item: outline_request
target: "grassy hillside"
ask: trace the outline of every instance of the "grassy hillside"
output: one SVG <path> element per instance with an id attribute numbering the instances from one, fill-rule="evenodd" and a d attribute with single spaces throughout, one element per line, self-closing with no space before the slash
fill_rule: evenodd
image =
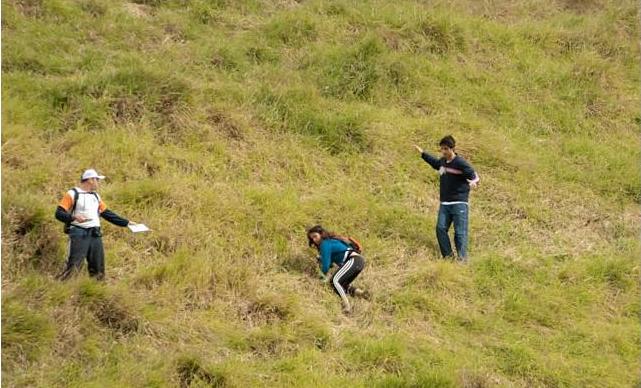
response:
<path id="1" fill-rule="evenodd" d="M 414 1 L 248 0 L 6 0 L 2 4 L 2 384 L 8 387 L 221 386 L 488 387 L 492 386 L 621 387 L 639 385 L 639 188 L 639 26 L 637 2 L 630 0 Z M 52 279 L 63 266 L 66 240 L 52 214 L 59 198 L 89 166 L 109 176 L 101 191 L 110 208 L 155 229 L 145 237 L 106 225 L 107 282 L 96 283 L 84 274 L 64 284 Z M 452 133 L 483 179 L 472 198 L 470 266 L 440 261 L 433 229 L 438 205 L 438 179 L 410 146 L 415 143 L 435 151 L 439 137 Z M 316 281 L 313 253 L 305 245 L 304 228 L 318 222 L 363 241 L 369 266 L 358 282 L 374 293 L 372 301 L 357 300 L 352 317 L 341 315 L 339 299 Z"/>

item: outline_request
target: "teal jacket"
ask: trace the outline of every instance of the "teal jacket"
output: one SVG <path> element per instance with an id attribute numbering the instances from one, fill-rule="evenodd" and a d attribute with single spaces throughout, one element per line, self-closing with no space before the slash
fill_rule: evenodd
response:
<path id="1" fill-rule="evenodd" d="M 326 239 L 321 242 L 319 250 L 320 250 L 320 261 L 321 271 L 323 274 L 327 274 L 333 262 L 340 267 L 344 264 L 344 257 L 347 250 L 351 249 L 348 245 L 343 242 L 339 240 L 333 239 Z"/>

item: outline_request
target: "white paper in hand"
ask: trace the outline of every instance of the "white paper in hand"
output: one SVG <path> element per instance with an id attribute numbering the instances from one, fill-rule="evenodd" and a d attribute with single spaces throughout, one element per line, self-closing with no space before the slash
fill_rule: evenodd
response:
<path id="1" fill-rule="evenodd" d="M 150 231 L 150 230 L 146 225 L 142 224 L 134 224 L 132 225 L 128 225 L 128 227 L 133 233 L 137 233 Z"/>

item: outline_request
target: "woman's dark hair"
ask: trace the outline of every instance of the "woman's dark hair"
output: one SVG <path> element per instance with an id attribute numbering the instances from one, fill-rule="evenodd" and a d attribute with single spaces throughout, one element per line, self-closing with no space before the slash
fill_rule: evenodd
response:
<path id="1" fill-rule="evenodd" d="M 452 135 L 447 135 L 440 140 L 439 145 L 440 146 L 445 146 L 449 148 L 454 149 L 456 144 L 455 140 Z"/>
<path id="2" fill-rule="evenodd" d="M 316 245 L 312 239 L 311 236 L 312 233 L 317 233 L 321 236 L 321 240 L 323 240 L 331 238 L 338 238 L 338 237 L 335 233 L 325 230 L 321 225 L 317 225 L 307 230 L 308 245 L 311 247 L 315 247 L 320 250 L 320 245 Z"/>

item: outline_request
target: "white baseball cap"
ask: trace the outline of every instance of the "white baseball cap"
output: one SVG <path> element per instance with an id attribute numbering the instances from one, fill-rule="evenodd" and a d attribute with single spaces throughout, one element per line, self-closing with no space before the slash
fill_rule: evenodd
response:
<path id="1" fill-rule="evenodd" d="M 99 175 L 95 169 L 88 169 L 82 174 L 81 179 L 83 181 L 88 179 L 97 178 L 101 180 L 106 178 L 102 175 Z"/>

